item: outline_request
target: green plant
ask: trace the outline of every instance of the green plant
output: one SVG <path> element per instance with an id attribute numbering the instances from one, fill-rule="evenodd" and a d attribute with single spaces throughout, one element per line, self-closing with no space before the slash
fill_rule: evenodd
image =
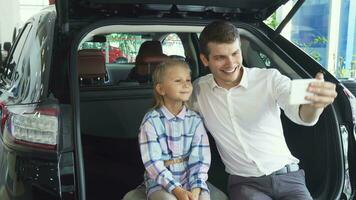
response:
<path id="1" fill-rule="evenodd" d="M 130 34 L 126 33 L 114 33 L 107 36 L 107 40 L 110 44 L 110 45 L 118 47 L 125 55 L 137 56 L 136 55 L 138 52 L 140 45 L 145 41 L 142 37 L 141 35 Z"/>
<path id="2" fill-rule="evenodd" d="M 104 43 L 90 42 L 86 42 L 82 44 L 81 48 L 84 49 L 101 49 L 104 45 Z"/>
<path id="3" fill-rule="evenodd" d="M 326 37 L 322 36 L 315 36 L 311 41 L 307 42 L 293 41 L 294 43 L 308 53 L 311 57 L 317 61 L 321 62 L 322 57 L 320 53 L 321 52 L 319 52 L 313 48 L 313 46 L 317 46 L 319 45 L 326 44 L 328 41 Z"/>
<path id="4" fill-rule="evenodd" d="M 335 74 L 337 78 L 346 78 L 347 76 L 348 70 L 346 70 L 344 66 L 346 65 L 344 65 L 345 61 L 345 58 L 341 56 L 339 56 L 337 61 L 337 65 L 336 69 Z"/>
<path id="5" fill-rule="evenodd" d="M 265 22 L 265 24 L 266 24 L 271 28 L 275 30 L 278 26 L 279 24 L 279 23 L 276 18 L 276 12 L 275 12 L 263 22 Z"/>

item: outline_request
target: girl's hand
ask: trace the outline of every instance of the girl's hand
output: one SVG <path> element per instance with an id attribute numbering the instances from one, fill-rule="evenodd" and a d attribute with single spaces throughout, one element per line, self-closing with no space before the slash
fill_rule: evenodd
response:
<path id="1" fill-rule="evenodd" d="M 172 191 L 175 196 L 177 199 L 178 200 L 196 200 L 193 197 L 192 193 L 180 187 L 175 187 L 177 188 L 173 189 L 173 191 Z"/>
<path id="2" fill-rule="evenodd" d="M 199 198 L 201 190 L 200 188 L 194 188 L 190 191 L 192 192 L 193 200 L 199 200 Z"/>

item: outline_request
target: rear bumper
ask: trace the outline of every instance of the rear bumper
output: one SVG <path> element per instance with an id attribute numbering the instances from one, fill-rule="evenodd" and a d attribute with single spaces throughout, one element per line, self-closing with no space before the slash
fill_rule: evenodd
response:
<path id="1" fill-rule="evenodd" d="M 60 199 L 58 188 L 58 176 L 57 163 L 55 159 L 35 158 L 33 152 L 22 153 L 7 149 L 0 141 L 0 200 L 15 200 L 19 199 L 24 200 L 42 200 L 54 199 L 52 200 Z"/>

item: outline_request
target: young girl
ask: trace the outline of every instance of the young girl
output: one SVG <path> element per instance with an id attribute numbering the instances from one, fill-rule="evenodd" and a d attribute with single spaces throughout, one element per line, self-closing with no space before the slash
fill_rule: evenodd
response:
<path id="1" fill-rule="evenodd" d="M 146 114 L 141 125 L 139 137 L 140 150 L 145 169 L 145 181 L 147 197 L 151 200 L 210 200 L 209 190 L 206 183 L 208 176 L 207 172 L 210 166 L 211 157 L 208 139 L 202 120 L 198 114 L 188 109 L 184 104 L 189 98 L 192 92 L 192 87 L 189 66 L 183 61 L 171 59 L 166 61 L 157 67 L 153 74 L 153 78 L 155 102 L 154 108 Z"/>

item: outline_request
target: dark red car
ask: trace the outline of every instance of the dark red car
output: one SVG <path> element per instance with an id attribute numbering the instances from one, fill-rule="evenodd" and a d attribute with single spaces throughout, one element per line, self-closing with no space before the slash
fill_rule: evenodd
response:
<path id="1" fill-rule="evenodd" d="M 125 63 L 124 61 L 126 60 L 127 63 L 127 59 L 126 57 L 120 49 L 116 47 L 110 46 L 109 47 L 109 63 L 117 63 L 117 62 L 121 63 Z M 106 49 L 102 49 L 102 52 L 105 57 L 106 54 Z"/>

